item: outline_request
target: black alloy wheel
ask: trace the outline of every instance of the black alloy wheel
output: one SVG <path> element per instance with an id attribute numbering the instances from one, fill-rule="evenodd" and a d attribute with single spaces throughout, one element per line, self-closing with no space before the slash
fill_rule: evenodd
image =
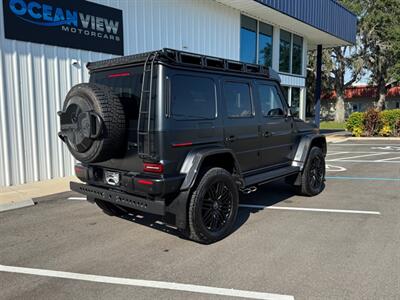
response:
<path id="1" fill-rule="evenodd" d="M 232 213 L 233 209 L 233 196 L 227 185 L 222 181 L 217 181 L 210 186 L 204 196 L 202 200 L 202 220 L 204 225 L 209 231 L 213 232 L 217 232 L 223 228 Z"/>
<path id="2" fill-rule="evenodd" d="M 324 178 L 325 168 L 325 166 L 320 156 L 316 156 L 312 159 L 311 163 L 310 172 L 310 185 L 311 185 L 313 189 L 318 189 L 322 186 Z"/>
<path id="3" fill-rule="evenodd" d="M 299 192 L 303 195 L 308 196 L 314 196 L 322 192 L 324 188 L 325 174 L 325 157 L 323 152 L 321 148 L 317 147 L 313 147 L 310 151 L 301 176 L 301 184 Z"/>
<path id="4" fill-rule="evenodd" d="M 221 240 L 232 232 L 234 227 L 238 211 L 239 199 L 238 187 L 232 175 L 226 169 L 215 167 L 199 174 L 199 178 L 191 195 L 189 200 L 188 217 L 188 227 L 187 237 L 197 242 L 208 244 Z"/>

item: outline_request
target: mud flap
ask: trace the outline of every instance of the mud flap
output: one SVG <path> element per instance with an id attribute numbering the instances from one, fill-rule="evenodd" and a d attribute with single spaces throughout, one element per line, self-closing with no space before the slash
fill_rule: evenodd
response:
<path id="1" fill-rule="evenodd" d="M 183 231 L 187 229 L 187 222 L 188 206 L 187 206 L 189 194 L 190 190 L 185 190 L 187 191 L 181 191 L 177 197 L 166 207 L 166 222 L 172 225 L 175 225 L 178 229 Z"/>

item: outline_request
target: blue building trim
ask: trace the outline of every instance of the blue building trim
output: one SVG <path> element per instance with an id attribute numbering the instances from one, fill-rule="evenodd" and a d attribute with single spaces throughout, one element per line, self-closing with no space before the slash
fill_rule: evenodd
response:
<path id="1" fill-rule="evenodd" d="M 356 42 L 357 22 L 357 17 L 350 11 L 344 7 L 335 0 L 254 0 L 260 3 L 287 15 L 343 40 L 353 44 Z"/>

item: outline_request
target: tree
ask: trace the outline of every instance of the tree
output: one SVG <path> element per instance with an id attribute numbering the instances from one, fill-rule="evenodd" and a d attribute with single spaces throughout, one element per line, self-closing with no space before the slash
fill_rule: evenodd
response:
<path id="1" fill-rule="evenodd" d="M 331 75 L 329 78 L 329 84 L 336 94 L 335 115 L 335 121 L 342 123 L 345 121 L 345 90 L 362 77 L 364 69 L 362 59 L 361 50 L 357 47 L 342 46 L 344 47 L 336 47 L 332 49 L 330 60 L 331 69 L 330 70 Z M 346 82 L 345 77 L 346 71 L 351 72 L 351 76 Z"/>
<path id="2" fill-rule="evenodd" d="M 362 77 L 364 70 L 363 61 L 362 63 L 363 50 L 357 38 L 357 42 L 356 46 L 348 46 L 336 47 L 330 50 L 331 54 L 329 59 L 326 63 L 326 72 L 330 72 L 329 81 L 329 85 L 336 94 L 335 113 L 335 121 L 342 123 L 345 121 L 345 90 Z M 358 16 L 363 12 L 363 0 L 341 0 L 340 3 L 352 11 Z M 346 72 L 350 72 L 350 77 L 346 82 Z"/>
<path id="3" fill-rule="evenodd" d="M 377 102 L 376 109 L 383 110 L 385 106 L 386 95 L 389 87 L 400 78 L 400 5 L 399 0 L 363 0 L 365 10 L 360 21 L 360 38 L 365 50 L 364 58 L 366 67 L 371 73 L 370 79 L 371 83 L 377 86 Z"/>
<path id="4" fill-rule="evenodd" d="M 322 58 L 323 64 L 322 74 L 323 86 L 323 91 L 334 91 L 336 95 L 335 112 L 335 121 L 341 123 L 345 121 L 345 105 L 344 101 L 345 95 L 345 90 L 355 82 L 359 80 L 364 75 L 363 54 L 363 49 L 358 40 L 356 46 L 345 46 L 328 49 L 323 50 L 323 54 Z M 340 2 L 359 16 L 363 10 L 362 0 L 341 0 Z M 309 57 L 309 71 L 315 70 L 315 53 L 311 53 Z M 309 79 L 315 78 L 314 71 L 308 73 Z M 350 78 L 346 81 L 346 71 L 351 74 Z M 308 84 L 313 85 L 315 81 L 308 80 Z M 310 86 L 311 94 L 314 88 Z"/>

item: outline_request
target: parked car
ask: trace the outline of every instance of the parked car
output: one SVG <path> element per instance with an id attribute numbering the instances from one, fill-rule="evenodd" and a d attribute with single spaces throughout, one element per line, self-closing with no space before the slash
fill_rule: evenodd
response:
<path id="1" fill-rule="evenodd" d="M 232 231 L 238 211 L 239 192 L 247 193 L 255 191 L 258 185 L 282 178 L 296 187 L 301 194 L 309 196 L 317 195 L 324 189 L 326 141 L 315 126 L 293 117 L 281 89 L 279 75 L 271 69 L 262 66 L 168 49 L 153 52 L 105 60 L 86 64 L 90 74 L 90 82 L 76 85 L 67 94 L 60 117 L 61 129 L 59 135 L 75 158 L 80 161 L 75 167 L 76 176 L 85 183 L 71 182 L 71 189 L 83 194 L 110 215 L 121 215 L 132 210 L 147 212 L 162 216 L 167 223 L 175 226 L 190 239 L 203 243 L 211 243 L 222 239 Z"/>

